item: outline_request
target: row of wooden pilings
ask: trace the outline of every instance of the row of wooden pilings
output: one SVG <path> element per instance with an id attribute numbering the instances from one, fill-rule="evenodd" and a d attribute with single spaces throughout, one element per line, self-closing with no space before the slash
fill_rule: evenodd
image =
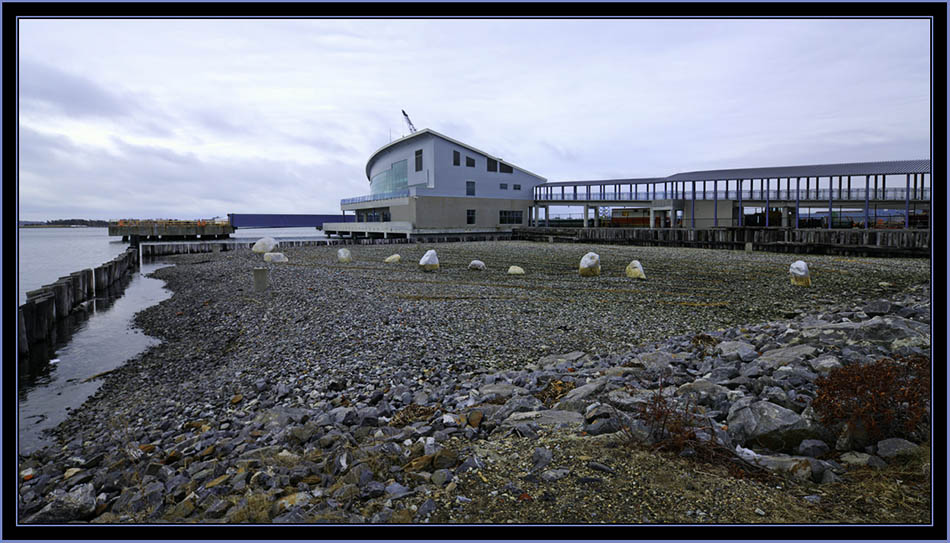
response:
<path id="1" fill-rule="evenodd" d="M 57 323 L 67 319 L 75 309 L 85 303 L 107 295 L 113 286 L 121 282 L 125 276 L 139 267 L 138 255 L 136 249 L 130 248 L 112 260 L 94 269 L 86 269 L 61 277 L 52 283 L 26 293 L 28 299 L 18 309 L 18 349 L 21 360 L 29 355 L 31 349 L 42 347 L 49 344 Z"/>
<path id="2" fill-rule="evenodd" d="M 777 252 L 826 254 L 864 256 L 930 257 L 931 235 L 930 230 L 910 229 L 802 229 L 771 227 L 733 227 L 698 229 L 678 228 L 653 229 L 647 228 L 600 228 L 531 227 L 515 229 L 514 239 L 539 241 L 612 243 L 636 245 L 685 247 L 741 250 L 750 242 L 754 250 Z"/>

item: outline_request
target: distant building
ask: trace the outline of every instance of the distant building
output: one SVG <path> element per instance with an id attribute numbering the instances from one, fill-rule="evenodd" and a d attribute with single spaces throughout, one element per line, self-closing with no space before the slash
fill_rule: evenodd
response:
<path id="1" fill-rule="evenodd" d="M 544 183 L 546 179 L 482 151 L 429 129 L 423 129 L 383 146 L 371 155 L 365 168 L 370 194 L 341 200 L 341 210 L 356 214 L 356 222 L 323 224 L 325 233 L 372 237 L 404 236 L 425 233 L 474 233 L 504 231 L 527 224 L 536 186 Z"/>

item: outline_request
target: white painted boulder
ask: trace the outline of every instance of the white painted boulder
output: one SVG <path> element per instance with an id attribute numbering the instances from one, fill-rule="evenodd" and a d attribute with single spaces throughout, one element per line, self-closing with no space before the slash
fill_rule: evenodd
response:
<path id="1" fill-rule="evenodd" d="M 635 279 L 646 279 L 642 266 L 638 260 L 633 260 L 626 266 L 625 273 L 627 277 Z"/>
<path id="2" fill-rule="evenodd" d="M 601 271 L 599 255 L 593 252 L 589 252 L 582 257 L 579 267 L 579 275 L 584 277 L 599 276 Z"/>
<path id="3" fill-rule="evenodd" d="M 252 247 L 252 252 L 263 254 L 272 252 L 278 245 L 277 241 L 270 237 L 265 237 L 258 240 Z"/>
<path id="4" fill-rule="evenodd" d="M 478 260 L 474 260 L 469 264 L 468 269 L 473 270 L 484 270 L 486 269 L 486 265 L 482 261 Z"/>
<path id="5" fill-rule="evenodd" d="M 337 251 L 338 261 L 342 263 L 347 263 L 352 262 L 352 256 L 350 251 L 346 248 L 342 248 Z"/>
<path id="6" fill-rule="evenodd" d="M 287 262 L 288 260 L 286 256 L 282 253 L 278 252 L 269 252 L 264 254 L 264 262 Z"/>
<path id="7" fill-rule="evenodd" d="M 510 266 L 507 273 L 511 275 L 525 275 L 525 273 L 524 269 L 518 266 Z"/>
<path id="8" fill-rule="evenodd" d="M 401 261 L 401 257 L 399 254 L 395 254 L 390 256 L 385 259 L 384 260 L 385 263 L 397 263 Z"/>
<path id="9" fill-rule="evenodd" d="M 420 260 L 419 263 L 420 268 L 423 271 L 430 272 L 435 271 L 439 269 L 439 263 L 436 251 L 434 250 L 428 250 Z"/>
<path id="10" fill-rule="evenodd" d="M 790 276 L 792 285 L 810 287 L 811 285 L 811 280 L 807 264 L 803 261 L 799 260 L 792 263 L 789 269 Z"/>

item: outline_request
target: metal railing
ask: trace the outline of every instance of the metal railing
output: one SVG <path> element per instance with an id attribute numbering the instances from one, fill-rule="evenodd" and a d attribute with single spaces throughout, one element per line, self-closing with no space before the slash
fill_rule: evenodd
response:
<path id="1" fill-rule="evenodd" d="M 405 189 L 405 190 L 383 193 L 367 195 L 352 198 L 342 199 L 341 202 L 341 206 L 346 205 L 380 200 L 407 197 L 410 195 L 409 189 Z"/>
<path id="2" fill-rule="evenodd" d="M 871 189 L 867 191 L 863 188 L 825 188 L 819 189 L 802 187 L 797 191 L 793 189 L 770 190 L 744 189 L 741 196 L 741 200 L 779 200 L 792 201 L 797 199 L 826 201 L 830 199 L 834 200 L 865 201 L 866 195 L 872 200 L 905 201 L 909 192 L 905 188 Z M 586 191 L 578 191 L 576 195 L 571 191 L 566 191 L 562 194 L 559 190 L 552 192 L 543 191 L 534 198 L 538 201 L 645 201 L 674 199 L 687 200 L 692 199 L 692 189 L 684 191 L 629 192 L 591 191 L 589 197 Z M 739 200 L 738 190 L 696 190 L 696 200 Z M 931 197 L 931 187 L 918 188 L 916 191 L 912 188 L 909 193 L 911 201 L 929 201 Z"/>

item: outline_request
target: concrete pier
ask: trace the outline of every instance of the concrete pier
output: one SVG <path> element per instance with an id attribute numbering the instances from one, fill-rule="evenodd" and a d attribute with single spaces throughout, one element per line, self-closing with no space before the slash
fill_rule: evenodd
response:
<path id="1" fill-rule="evenodd" d="M 236 230 L 228 221 L 200 220 L 190 221 L 168 220 L 150 220 L 124 219 L 119 221 L 111 222 L 108 227 L 108 236 L 122 236 L 124 240 L 128 239 L 135 246 L 139 241 L 162 240 L 174 240 L 220 238 L 226 238 Z"/>

